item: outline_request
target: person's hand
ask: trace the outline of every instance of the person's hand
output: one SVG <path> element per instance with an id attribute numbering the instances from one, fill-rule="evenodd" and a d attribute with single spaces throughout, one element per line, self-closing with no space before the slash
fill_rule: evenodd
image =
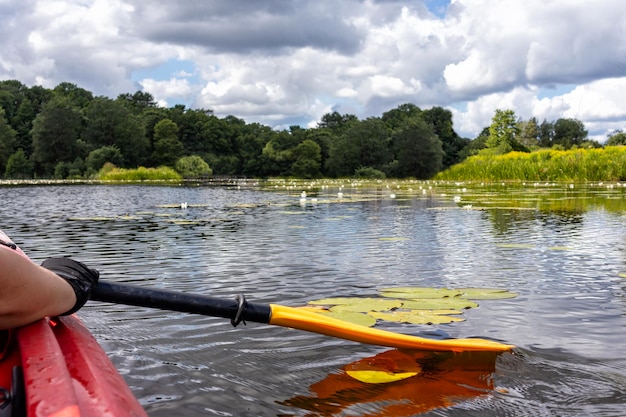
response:
<path id="1" fill-rule="evenodd" d="M 91 292 L 98 282 L 99 274 L 97 270 L 88 268 L 83 263 L 64 257 L 58 258 L 50 258 L 44 261 L 41 266 L 53 272 L 68 282 L 76 294 L 76 303 L 72 308 L 61 315 L 70 315 L 77 311 L 86 303 L 90 296 Z"/>

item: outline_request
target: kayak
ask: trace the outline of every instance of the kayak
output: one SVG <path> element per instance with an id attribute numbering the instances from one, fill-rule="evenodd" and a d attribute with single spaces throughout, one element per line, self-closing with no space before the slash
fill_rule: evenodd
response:
<path id="1" fill-rule="evenodd" d="M 77 317 L 73 315 L 54 319 L 47 318 L 11 331 L 12 342 L 6 356 L 0 362 L 0 387 L 10 393 L 9 400 L 0 405 L 0 416 L 58 417 L 97 416 L 148 416 L 110 360 L 93 336 Z"/>
<path id="2" fill-rule="evenodd" d="M 76 315 L 55 318 L 45 318 L 24 326 L 7 331 L 0 331 L 0 417 L 96 417 L 106 416 L 115 417 L 148 416 L 124 380 L 97 341 Z M 14 250 L 26 256 L 20 249 L 12 246 Z"/>

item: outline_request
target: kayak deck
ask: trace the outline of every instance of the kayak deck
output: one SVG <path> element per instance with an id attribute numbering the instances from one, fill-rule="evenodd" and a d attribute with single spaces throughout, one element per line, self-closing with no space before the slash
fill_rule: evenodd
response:
<path id="1" fill-rule="evenodd" d="M 43 319 L 15 330 L 13 335 L 15 339 L 13 349 L 0 363 L 0 386 L 8 389 L 20 391 L 19 387 L 11 387 L 11 373 L 16 365 L 21 366 L 24 383 L 22 391 L 25 395 L 25 416 L 95 416 L 148 416 L 134 396 L 121 376 L 92 335 L 74 315 L 52 319 Z"/>

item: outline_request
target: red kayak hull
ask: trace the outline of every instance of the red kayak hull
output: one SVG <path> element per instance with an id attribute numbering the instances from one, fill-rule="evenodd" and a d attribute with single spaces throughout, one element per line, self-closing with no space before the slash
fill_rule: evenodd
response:
<path id="1" fill-rule="evenodd" d="M 94 338 L 75 315 L 61 318 L 44 319 L 14 330 L 11 352 L 0 362 L 0 386 L 7 387 L 11 385 L 11 371 L 15 365 L 21 366 L 23 372 L 26 416 L 39 417 L 109 416 L 113 417 L 138 416 L 148 416 L 110 360 Z"/>

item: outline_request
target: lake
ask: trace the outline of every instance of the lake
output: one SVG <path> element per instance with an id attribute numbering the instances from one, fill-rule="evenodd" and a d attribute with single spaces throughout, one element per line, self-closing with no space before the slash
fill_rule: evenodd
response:
<path id="1" fill-rule="evenodd" d="M 623 416 L 626 403 L 626 187 L 622 184 L 504 184 L 408 182 L 359 185 L 349 182 L 274 182 L 266 185 L 243 180 L 222 186 L 189 185 L 1 185 L 1 226 L 37 263 L 50 256 L 68 255 L 100 270 L 102 279 L 228 298 L 241 293 L 252 302 L 302 306 L 309 301 L 329 297 L 377 297 L 381 288 L 406 286 L 448 288 L 500 288 L 519 294 L 514 298 L 477 301 L 480 306 L 463 311 L 463 321 L 437 325 L 378 322 L 378 328 L 428 337 L 483 337 L 516 345 L 514 352 L 476 360 L 469 356 L 435 356 L 367 345 L 288 328 L 251 323 L 233 328 L 228 320 L 90 301 L 78 314 L 99 341 L 151 416 L 592 416 Z M 358 382 L 346 372 L 362 365 L 407 363 L 420 365 L 420 373 L 401 381 L 375 384 Z"/>

